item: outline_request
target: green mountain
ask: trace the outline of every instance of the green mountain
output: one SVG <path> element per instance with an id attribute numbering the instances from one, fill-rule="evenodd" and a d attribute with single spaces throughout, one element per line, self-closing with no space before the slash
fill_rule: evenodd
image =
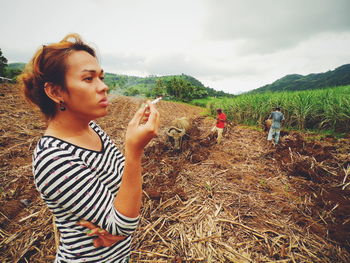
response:
<path id="1" fill-rule="evenodd" d="M 172 90 L 174 87 L 178 87 L 180 93 L 192 94 L 191 96 L 187 96 L 187 100 L 191 97 L 198 98 L 210 96 L 211 97 L 229 97 L 233 95 L 204 86 L 200 81 L 193 77 L 185 74 L 164 76 L 156 76 L 152 75 L 147 77 L 143 77 L 131 76 L 107 73 L 105 75 L 105 82 L 109 87 L 112 93 L 117 93 L 127 95 L 138 95 L 149 96 L 160 95 L 162 94 L 166 96 L 180 98 L 179 94 L 175 95 L 176 91 Z"/>
<path id="2" fill-rule="evenodd" d="M 345 64 L 333 70 L 323 73 L 314 73 L 306 75 L 307 76 L 295 74 L 288 75 L 282 78 L 277 80 L 271 84 L 266 85 L 254 90 L 253 90 L 248 93 L 276 92 L 285 91 L 307 90 L 312 89 L 319 89 L 338 86 L 346 85 L 350 85 L 350 64 Z"/>
<path id="3" fill-rule="evenodd" d="M 167 81 L 174 77 L 178 77 L 180 76 L 166 76 L 160 77 L 151 75 L 147 77 L 142 77 L 123 75 L 116 74 L 110 73 L 106 73 L 104 81 L 112 90 L 119 89 L 123 90 L 132 88 L 139 89 L 139 91 L 143 92 L 147 90 L 150 90 L 156 87 L 156 84 L 158 80 Z M 195 79 L 191 77 L 182 75 L 180 78 L 186 79 L 191 82 L 194 86 L 204 87 L 204 85 Z"/>
<path id="4" fill-rule="evenodd" d="M 22 71 L 24 68 L 26 64 L 24 63 L 9 63 L 7 66 L 7 68 L 12 69 L 17 69 Z"/>
<path id="5" fill-rule="evenodd" d="M 25 63 L 9 63 L 5 68 L 4 75 L 5 77 L 13 80 L 14 82 L 17 75 L 18 76 L 23 70 L 25 66 Z"/>

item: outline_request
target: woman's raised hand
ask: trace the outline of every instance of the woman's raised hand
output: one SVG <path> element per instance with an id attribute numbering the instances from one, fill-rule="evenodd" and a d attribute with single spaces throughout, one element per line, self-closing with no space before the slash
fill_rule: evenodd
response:
<path id="1" fill-rule="evenodd" d="M 157 135 L 159 126 L 159 113 L 156 109 L 154 104 L 152 104 L 147 100 L 147 105 L 142 107 L 136 112 L 134 116 L 129 123 L 126 133 L 125 142 L 125 147 L 126 151 L 129 151 L 135 153 L 142 153 L 145 146 L 149 143 L 151 139 Z"/>

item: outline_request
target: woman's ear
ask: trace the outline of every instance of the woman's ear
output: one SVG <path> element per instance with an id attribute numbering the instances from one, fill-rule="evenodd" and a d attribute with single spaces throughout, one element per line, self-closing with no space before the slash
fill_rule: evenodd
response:
<path id="1" fill-rule="evenodd" d="M 64 101 L 63 96 L 62 97 L 63 93 L 62 88 L 58 85 L 54 85 L 54 84 L 50 82 L 46 82 L 44 85 L 44 88 L 46 95 L 56 103 L 58 104 L 62 101 Z"/>

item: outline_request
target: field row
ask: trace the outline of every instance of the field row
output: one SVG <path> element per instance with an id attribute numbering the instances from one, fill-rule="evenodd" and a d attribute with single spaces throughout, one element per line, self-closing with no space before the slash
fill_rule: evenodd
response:
<path id="1" fill-rule="evenodd" d="M 306 129 L 329 130 L 337 132 L 349 132 L 350 128 L 350 86 L 343 86 L 338 87 L 319 90 L 288 92 L 253 94 L 244 94 L 234 98 L 214 99 L 206 101 L 193 101 L 193 103 L 199 106 L 206 106 L 212 115 L 214 116 L 216 108 L 222 108 L 227 115 L 229 120 L 233 120 L 239 123 L 253 125 L 261 125 L 263 121 L 267 118 L 274 107 L 281 107 L 285 117 L 284 127 L 303 130 Z"/>

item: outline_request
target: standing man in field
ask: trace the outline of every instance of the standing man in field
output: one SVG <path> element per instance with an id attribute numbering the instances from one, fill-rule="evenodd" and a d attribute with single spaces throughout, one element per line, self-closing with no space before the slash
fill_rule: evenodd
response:
<path id="1" fill-rule="evenodd" d="M 220 144 L 222 139 L 222 136 L 225 125 L 227 119 L 225 113 L 223 113 L 221 108 L 218 108 L 217 111 L 217 116 L 215 125 L 212 130 L 212 132 L 217 132 L 217 143 Z"/>
<path id="2" fill-rule="evenodd" d="M 271 141 L 273 137 L 274 139 L 273 144 L 276 145 L 278 144 L 280 135 L 281 124 L 284 119 L 284 116 L 279 107 L 277 107 L 276 106 L 275 111 L 271 112 L 269 119 L 272 119 L 272 123 L 268 134 L 267 140 Z"/>

